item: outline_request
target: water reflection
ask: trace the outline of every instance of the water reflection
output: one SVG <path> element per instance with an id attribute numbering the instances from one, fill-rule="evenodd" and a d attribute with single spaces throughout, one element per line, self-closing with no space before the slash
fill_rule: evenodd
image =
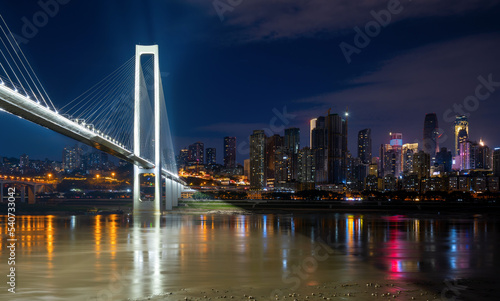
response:
<path id="1" fill-rule="evenodd" d="M 323 282 L 385 277 L 392 280 L 442 280 L 447 278 L 494 277 L 499 261 L 498 219 L 468 218 L 419 217 L 347 214 L 327 215 L 257 215 L 253 216 L 175 215 L 149 217 L 134 217 L 117 215 L 103 216 L 19 216 L 17 226 L 18 250 L 18 269 L 22 275 L 18 297 L 30 300 L 41 295 L 49 299 L 70 298 L 74 300 L 105 299 L 136 298 L 187 287 L 207 288 L 224 286 L 229 287 L 251 286 L 272 289 L 290 284 L 315 285 Z M 7 218 L 3 215 L 0 219 L 0 231 L 5 238 L 7 232 Z M 5 239 L 0 244 L 0 257 L 6 258 Z M 336 252 L 329 253 L 318 247 L 327 244 Z M 329 255 L 322 260 L 310 261 L 320 255 Z M 1 262 L 1 269 L 7 270 L 6 262 Z"/>

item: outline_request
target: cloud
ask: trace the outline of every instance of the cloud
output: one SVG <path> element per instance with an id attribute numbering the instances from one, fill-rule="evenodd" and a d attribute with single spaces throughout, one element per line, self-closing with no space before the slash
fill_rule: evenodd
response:
<path id="1" fill-rule="evenodd" d="M 349 88 L 327 94 L 299 100 L 299 102 L 322 103 L 329 103 L 337 99 L 347 99 L 351 103 L 357 103 L 365 105 L 375 104 L 389 106 L 397 106 L 402 105 L 409 109 L 428 105 L 446 107 L 451 105 L 455 102 L 461 101 L 472 92 L 477 84 L 477 77 L 481 75 L 485 76 L 491 73 L 496 74 L 500 79 L 500 63 L 496 63 L 498 59 L 497 50 L 500 46 L 500 35 L 496 34 L 472 36 L 417 48 L 382 63 L 378 69 L 345 82 Z"/>
<path id="2" fill-rule="evenodd" d="M 500 111 L 500 87 L 486 99 L 480 101 L 477 110 L 467 110 L 464 105 L 465 98 L 475 94 L 476 87 L 481 83 L 479 77 L 487 78 L 491 75 L 493 81 L 500 82 L 500 64 L 497 51 L 500 47 L 500 34 L 483 34 L 429 45 L 414 49 L 381 63 L 377 69 L 346 81 L 343 89 L 324 94 L 297 100 L 296 104 L 307 108 L 301 111 L 310 118 L 323 108 L 333 107 L 332 112 L 341 113 L 348 104 L 351 114 L 350 121 L 352 132 L 368 127 L 372 128 L 378 141 L 384 141 L 386 133 L 390 131 L 400 131 L 404 133 L 407 141 L 420 138 L 425 113 L 437 112 L 440 127 L 448 134 L 447 144 L 451 144 L 453 134 L 451 130 L 453 123 L 449 120 L 457 113 L 456 106 L 462 106 L 464 111 L 470 114 L 471 131 L 474 135 L 473 139 L 479 139 L 480 133 L 491 133 L 491 124 L 487 125 L 483 118 L 494 112 Z M 500 141 L 495 137 L 489 138 L 497 146 Z"/>
<path id="3" fill-rule="evenodd" d="M 398 14 L 392 16 L 391 22 L 399 21 L 404 19 L 456 15 L 478 10 L 486 11 L 492 7 L 499 4 L 500 0 L 490 0 L 478 1 L 464 0 L 446 1 L 424 0 L 413 1 L 409 0 L 360 0 L 356 1 L 348 0 L 243 0 L 239 1 L 217 0 L 226 3 L 240 4 L 234 6 L 232 10 L 224 11 L 224 25 L 231 26 L 236 29 L 235 38 L 241 41 L 264 40 L 305 37 L 321 34 L 351 34 L 353 26 L 360 26 L 373 19 L 370 13 L 372 10 L 377 11 L 387 8 L 389 2 L 394 1 L 399 2 L 403 10 Z M 213 4 L 216 1 L 196 0 L 188 0 L 193 4 L 201 6 L 211 15 L 215 18 L 220 18 Z"/>

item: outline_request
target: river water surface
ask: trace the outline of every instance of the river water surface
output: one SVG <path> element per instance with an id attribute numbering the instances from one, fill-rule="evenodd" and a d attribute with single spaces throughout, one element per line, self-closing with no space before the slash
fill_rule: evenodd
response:
<path id="1" fill-rule="evenodd" d="M 7 293 L 6 276 L 1 285 L 0 300 L 112 300 L 145 299 L 149 296 L 163 300 L 173 300 L 185 296 L 195 299 L 220 294 L 234 295 L 236 299 L 244 299 L 247 291 L 265 300 L 297 292 L 320 289 L 333 296 L 334 289 L 343 289 L 341 300 L 346 298 L 347 287 L 361 299 L 372 295 L 376 284 L 389 287 L 391 295 L 397 293 L 391 285 L 417 296 L 416 300 L 436 299 L 447 300 L 499 300 L 500 250 L 500 220 L 486 217 L 428 215 L 408 216 L 376 214 L 338 214 L 243 215 L 197 215 L 173 214 L 149 218 L 135 218 L 125 215 L 93 216 L 18 216 L 16 227 L 17 236 L 16 261 L 16 294 Z M 2 237 L 0 252 L 0 274 L 8 274 L 7 219 L 2 215 L 0 222 Z M 424 291 L 430 294 L 420 298 Z"/>

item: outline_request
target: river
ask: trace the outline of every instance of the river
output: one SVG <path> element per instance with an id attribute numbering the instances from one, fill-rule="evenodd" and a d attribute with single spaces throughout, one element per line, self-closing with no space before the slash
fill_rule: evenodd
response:
<path id="1" fill-rule="evenodd" d="M 497 300 L 500 282 L 497 271 L 500 267 L 500 220 L 494 217 L 458 215 L 390 215 L 378 213 L 360 214 L 329 213 L 325 214 L 209 215 L 175 214 L 153 217 L 135 217 L 127 215 L 87 216 L 17 216 L 16 226 L 15 274 L 16 294 L 8 293 L 6 281 L 2 281 L 0 300 L 111 300 L 144 299 L 173 300 L 219 298 L 274 300 L 292 296 L 300 301 L 307 294 L 311 299 L 339 297 L 354 300 L 369 300 L 382 295 L 408 300 L 413 297 L 417 300 Z M 2 237 L 0 252 L 0 270 L 2 274 L 9 274 L 7 239 L 7 217 L 1 216 L 0 223 Z"/>

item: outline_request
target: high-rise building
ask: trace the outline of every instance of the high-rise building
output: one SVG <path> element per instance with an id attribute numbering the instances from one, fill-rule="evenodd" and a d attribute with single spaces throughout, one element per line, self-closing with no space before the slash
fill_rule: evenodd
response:
<path id="1" fill-rule="evenodd" d="M 348 153 L 348 118 L 349 116 L 348 109 L 346 106 L 346 110 L 344 114 L 346 116 L 345 117 L 343 125 L 343 129 L 342 136 L 343 134 L 342 149 L 342 172 L 344 179 L 344 183 L 348 182 L 347 181 Z"/>
<path id="2" fill-rule="evenodd" d="M 385 177 L 387 175 L 392 175 L 398 179 L 403 172 L 403 159 L 402 152 L 403 144 L 402 133 L 390 133 L 391 139 L 389 144 L 382 144 L 380 151 L 380 156 L 381 177 Z"/>
<path id="3" fill-rule="evenodd" d="M 187 149 L 181 149 L 179 153 L 178 161 L 178 165 L 180 166 L 184 166 L 188 164 L 189 160 L 189 150 Z"/>
<path id="4" fill-rule="evenodd" d="M 472 144 L 471 142 L 467 140 L 463 141 L 461 140 L 459 144 L 459 154 L 456 158 L 456 165 L 458 165 L 458 170 L 467 170 L 471 169 L 471 152 Z M 461 130 L 462 133 L 465 130 Z"/>
<path id="5" fill-rule="evenodd" d="M 206 148 L 206 164 L 209 165 L 215 165 L 216 163 L 216 148 Z"/>
<path id="6" fill-rule="evenodd" d="M 20 156 L 19 167 L 23 169 L 28 168 L 29 166 L 29 156 L 26 154 L 24 154 Z"/>
<path id="7" fill-rule="evenodd" d="M 289 153 L 286 155 L 291 158 L 291 162 L 290 169 L 289 173 L 292 180 L 296 180 L 298 177 L 298 153 L 300 149 L 300 128 L 289 128 L 285 129 L 284 142 L 284 151 Z"/>
<path id="8" fill-rule="evenodd" d="M 250 159 L 245 159 L 244 162 L 244 175 L 248 180 L 250 177 Z"/>
<path id="9" fill-rule="evenodd" d="M 82 148 L 77 145 L 73 146 L 75 147 L 65 147 L 63 151 L 62 163 L 63 167 L 66 171 L 70 171 L 70 172 L 74 170 L 79 169 L 82 167 L 82 158 L 83 152 Z"/>
<path id="10" fill-rule="evenodd" d="M 200 142 L 197 142 L 189 146 L 188 151 L 188 159 L 189 163 L 194 164 L 198 164 L 203 165 L 205 161 L 204 160 L 204 144 Z"/>
<path id="11" fill-rule="evenodd" d="M 371 129 L 365 129 L 358 132 L 358 157 L 360 158 L 361 162 L 365 164 L 369 164 L 371 163 L 372 153 Z"/>
<path id="12" fill-rule="evenodd" d="M 347 160 L 347 145 L 345 145 L 347 141 L 346 137 L 344 137 L 347 133 L 347 121 L 337 114 L 329 114 L 326 118 L 327 142 L 327 164 L 328 184 L 346 184 Z"/>
<path id="13" fill-rule="evenodd" d="M 255 130 L 250 137 L 250 188 L 256 190 L 261 190 L 265 187 L 266 183 L 266 142 L 267 138 L 263 130 Z"/>
<path id="14" fill-rule="evenodd" d="M 310 147 L 312 150 L 313 146 L 313 131 L 316 127 L 317 126 L 317 122 L 318 118 L 314 118 L 310 120 Z"/>
<path id="15" fill-rule="evenodd" d="M 284 140 L 282 136 L 276 134 L 267 138 L 266 145 L 266 176 L 267 186 L 274 187 L 275 180 L 276 176 L 275 174 L 277 162 L 279 162 L 279 150 L 283 149 Z"/>
<path id="16" fill-rule="evenodd" d="M 418 143 L 408 143 L 403 145 L 402 149 L 403 163 L 403 172 L 404 174 L 408 174 L 413 173 L 413 162 L 414 154 L 418 152 Z"/>
<path id="17" fill-rule="evenodd" d="M 439 136 L 438 129 L 438 121 L 436 113 L 428 113 L 425 117 L 423 133 L 423 151 L 430 154 L 431 158 L 435 158 L 436 153 L 439 151 L 438 136 Z"/>
<path id="18" fill-rule="evenodd" d="M 459 144 L 469 139 L 468 138 L 469 128 L 468 130 L 469 125 L 467 117 L 464 115 L 459 115 L 461 116 L 456 116 L 455 125 L 455 156 L 461 155 L 460 154 L 460 148 Z"/>
<path id="19" fill-rule="evenodd" d="M 328 163 L 327 140 L 326 119 L 322 116 L 315 119 L 315 127 L 312 131 L 312 147 L 315 157 L 316 170 L 316 174 L 315 179 L 317 184 L 324 184 L 328 183 L 328 174 L 327 169 Z"/>
<path id="20" fill-rule="evenodd" d="M 224 137 L 224 164 L 225 168 L 235 168 L 236 166 L 236 138 L 234 137 Z"/>
<path id="21" fill-rule="evenodd" d="M 315 165 L 314 161 L 315 159 L 314 152 L 309 147 L 305 147 L 299 151 L 298 158 L 298 180 L 303 190 L 311 189 L 315 189 Z"/>
<path id="22" fill-rule="evenodd" d="M 491 160 L 491 153 L 490 149 L 481 139 L 479 143 L 480 144 L 476 144 L 473 151 L 474 155 L 473 154 L 474 160 L 474 169 L 479 169 L 490 170 L 492 169 Z"/>
<path id="23" fill-rule="evenodd" d="M 96 150 L 92 152 L 85 156 L 86 158 L 86 169 L 90 169 L 103 170 L 108 166 L 108 154 L 98 150 Z"/>
<path id="24" fill-rule="evenodd" d="M 415 174 L 417 174 L 419 179 L 428 178 L 430 177 L 430 155 L 423 151 L 421 151 L 414 154 L 413 163 L 413 170 Z"/>
<path id="25" fill-rule="evenodd" d="M 445 147 L 440 149 L 440 150 L 436 155 L 436 163 L 438 166 L 441 165 L 443 166 L 443 171 L 446 172 L 450 172 L 452 168 L 452 156 L 451 151 L 448 151 L 446 147 Z"/>
<path id="26" fill-rule="evenodd" d="M 500 148 L 495 148 L 495 149 L 493 153 L 493 174 L 498 177 L 500 177 Z"/>

